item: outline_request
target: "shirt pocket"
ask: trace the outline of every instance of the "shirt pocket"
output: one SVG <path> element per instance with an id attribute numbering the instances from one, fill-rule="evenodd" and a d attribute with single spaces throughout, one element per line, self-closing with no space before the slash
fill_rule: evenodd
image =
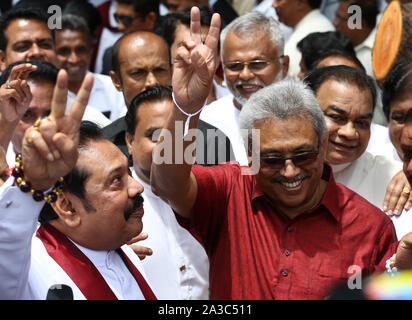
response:
<path id="1" fill-rule="evenodd" d="M 323 299 L 331 293 L 338 287 L 344 285 L 350 275 L 342 255 L 340 252 L 336 252 L 336 254 L 330 253 L 318 259 L 314 262 L 313 268 L 311 268 L 311 274 L 309 278 L 308 285 L 306 292 L 308 299 Z"/>

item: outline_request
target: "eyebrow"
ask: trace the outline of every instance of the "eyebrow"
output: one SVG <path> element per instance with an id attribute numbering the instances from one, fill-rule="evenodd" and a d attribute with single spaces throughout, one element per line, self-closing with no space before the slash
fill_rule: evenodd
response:
<path id="1" fill-rule="evenodd" d="M 343 115 L 347 115 L 347 112 L 344 110 L 334 105 L 331 105 L 327 107 L 326 111 L 331 110 Z M 366 113 L 368 114 L 364 114 L 357 118 L 360 119 L 372 119 L 373 117 L 373 113 Z"/>
<path id="2" fill-rule="evenodd" d="M 113 169 L 109 172 L 107 176 L 109 177 L 116 173 L 120 172 L 124 170 L 125 170 L 126 166 L 128 168 L 127 166 L 122 165 L 120 166 L 119 166 Z"/>
<path id="3" fill-rule="evenodd" d="M 149 134 L 151 134 L 155 131 L 159 129 L 164 129 L 161 127 L 152 127 L 154 126 L 150 127 L 147 129 L 146 129 L 144 133 L 147 134 L 151 133 Z"/>

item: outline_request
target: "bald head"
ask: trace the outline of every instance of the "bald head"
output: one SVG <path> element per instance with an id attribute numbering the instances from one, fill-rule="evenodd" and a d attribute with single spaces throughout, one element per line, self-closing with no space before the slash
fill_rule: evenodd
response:
<path id="1" fill-rule="evenodd" d="M 161 37 L 151 32 L 145 31 L 137 31 L 125 35 L 118 40 L 113 47 L 113 69 L 110 73 L 113 82 L 117 89 L 123 93 L 127 107 L 133 98 L 139 93 L 154 85 L 171 85 L 171 73 L 169 51 L 167 44 Z"/>

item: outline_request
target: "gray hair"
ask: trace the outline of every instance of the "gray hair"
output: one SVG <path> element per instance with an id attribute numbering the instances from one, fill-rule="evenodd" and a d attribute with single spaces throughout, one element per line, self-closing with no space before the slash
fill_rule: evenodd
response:
<path id="1" fill-rule="evenodd" d="M 245 129 L 250 133 L 254 127 L 255 123 L 260 120 L 271 119 L 283 120 L 294 117 L 299 117 L 304 118 L 310 116 L 314 129 L 318 136 L 318 141 L 320 145 L 327 132 L 327 127 L 325 119 L 315 96 L 312 91 L 301 81 L 288 79 L 277 82 L 259 90 L 251 96 L 242 108 L 239 118 L 240 129 Z"/>
<path id="2" fill-rule="evenodd" d="M 250 12 L 239 17 L 235 19 L 221 31 L 220 38 L 220 51 L 223 58 L 223 44 L 225 40 L 228 33 L 232 32 L 238 36 L 250 37 L 251 35 L 258 34 L 263 32 L 269 34 L 276 49 L 279 56 L 283 55 L 284 51 L 284 40 L 282 31 L 279 23 L 275 19 L 271 17 L 267 17 L 263 14 L 259 12 Z"/>

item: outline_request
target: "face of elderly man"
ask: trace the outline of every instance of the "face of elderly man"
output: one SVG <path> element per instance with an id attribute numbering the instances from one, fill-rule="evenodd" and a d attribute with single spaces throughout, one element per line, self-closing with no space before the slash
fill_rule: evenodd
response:
<path id="1" fill-rule="evenodd" d="M 235 103 L 239 109 L 249 98 L 253 93 L 266 86 L 284 78 L 287 73 L 289 60 L 287 56 L 281 59 L 279 54 L 269 34 L 261 32 L 257 32 L 246 37 L 237 35 L 233 32 L 229 32 L 227 35 L 223 45 L 223 56 L 224 74 L 227 86 L 235 98 Z"/>
<path id="2" fill-rule="evenodd" d="M 330 164 L 342 164 L 354 161 L 361 156 L 366 149 L 370 138 L 370 129 L 373 113 L 373 107 L 372 96 L 369 90 L 365 89 L 360 89 L 354 84 L 339 82 L 333 79 L 330 79 L 323 82 L 317 92 L 317 98 L 320 106 L 325 116 L 329 134 L 329 138 L 328 149 L 326 159 Z"/>
<path id="3" fill-rule="evenodd" d="M 303 212 L 313 207 L 319 200 L 324 190 L 321 185 L 321 177 L 323 172 L 324 158 L 326 151 L 326 136 L 320 146 L 318 136 L 314 128 L 310 116 L 300 117 L 295 116 L 282 120 L 276 120 L 272 119 L 256 123 L 255 128 L 260 130 L 260 153 L 261 165 L 260 170 L 256 176 L 259 185 L 265 193 L 276 203 L 276 207 L 284 212 Z M 283 161 L 279 164 L 272 161 L 267 157 L 295 157 L 297 158 Z"/>

